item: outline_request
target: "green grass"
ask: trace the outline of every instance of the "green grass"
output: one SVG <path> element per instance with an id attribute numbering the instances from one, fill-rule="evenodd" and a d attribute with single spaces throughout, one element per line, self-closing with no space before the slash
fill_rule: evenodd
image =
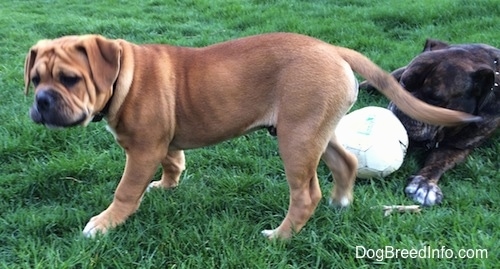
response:
<path id="1" fill-rule="evenodd" d="M 188 46 L 202 46 L 234 38 L 265 32 L 284 31 L 302 33 L 361 51 L 388 71 L 403 65 L 421 50 L 425 38 L 430 37 L 457 43 L 473 42 L 490 44 L 499 48 L 500 6 L 496 0 L 485 1 L 423 0 L 419 1 L 389 0 L 375 2 L 367 0 L 311 1 L 287 0 L 226 1 L 212 0 L 174 1 L 0 1 L 0 268 L 319 268 L 500 268 L 499 218 L 500 191 L 499 158 L 500 141 L 498 135 L 468 159 L 443 177 L 441 184 L 445 197 L 443 205 L 424 209 L 421 214 L 396 214 L 386 217 L 370 207 L 397 204 L 413 204 L 402 192 L 407 178 L 420 164 L 419 154 L 410 154 L 401 170 L 382 180 L 359 180 L 356 185 L 354 204 L 347 210 L 334 210 L 327 206 L 327 198 L 332 187 L 329 171 L 321 164 L 318 170 L 324 197 L 307 226 L 289 242 L 269 242 L 258 234 L 262 230 L 276 227 L 285 215 L 288 201 L 288 191 L 275 140 L 262 131 L 211 147 L 187 152 L 187 169 L 178 188 L 166 191 L 154 191 L 146 195 L 140 209 L 125 224 L 94 240 L 83 238 L 80 232 L 90 217 L 104 209 L 110 202 L 124 165 L 124 153 L 101 123 L 82 128 L 52 131 L 32 123 L 27 114 L 33 96 L 22 96 L 24 55 L 37 40 L 71 34 L 98 33 L 114 38 L 122 38 L 138 43 L 165 43 Z M 420 249 L 426 246 L 436 249 L 488 249 L 488 258 L 478 259 L 356 259 L 356 246 L 377 249 L 389 246 L 402 249 Z M 356 108 L 374 104 L 384 106 L 388 100 L 362 92 Z"/>

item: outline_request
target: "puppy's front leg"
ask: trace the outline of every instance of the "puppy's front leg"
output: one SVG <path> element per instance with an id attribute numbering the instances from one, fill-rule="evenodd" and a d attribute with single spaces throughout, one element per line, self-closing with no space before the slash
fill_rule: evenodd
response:
<path id="1" fill-rule="evenodd" d="M 112 202 L 109 207 L 98 215 L 92 217 L 86 226 L 83 231 L 84 236 L 88 237 L 92 237 L 99 233 L 105 234 L 108 229 L 112 228 L 122 223 L 132 214 L 138 209 L 143 194 L 150 180 L 153 176 L 159 164 L 158 158 L 153 158 L 154 154 L 145 150 L 129 150 L 127 153 L 126 166 L 123 175 L 117 188 Z"/>

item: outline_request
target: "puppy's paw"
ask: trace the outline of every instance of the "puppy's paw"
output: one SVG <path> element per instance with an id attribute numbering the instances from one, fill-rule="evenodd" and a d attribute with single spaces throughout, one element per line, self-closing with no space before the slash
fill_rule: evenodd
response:
<path id="1" fill-rule="evenodd" d="M 113 227 L 112 222 L 107 218 L 102 216 L 104 212 L 99 215 L 92 217 L 89 221 L 85 227 L 83 231 L 83 235 L 88 238 L 93 238 L 98 234 L 105 234 L 108 230 L 108 229 Z"/>
<path id="2" fill-rule="evenodd" d="M 278 228 L 277 229 L 269 230 L 265 230 L 261 231 L 261 234 L 270 240 L 279 239 L 287 239 L 291 237 L 291 233 L 286 233 L 280 232 Z"/>
<path id="3" fill-rule="evenodd" d="M 154 181 L 149 184 L 146 190 L 146 192 L 148 192 L 152 190 L 153 188 L 157 188 L 168 189 L 177 187 L 178 183 L 176 182 L 166 182 L 162 180 L 157 180 L 159 181 Z"/>
<path id="4" fill-rule="evenodd" d="M 442 199 L 443 199 L 443 195 L 441 190 L 435 182 L 430 181 L 426 178 L 420 175 L 419 175 L 409 177 L 409 182 L 405 189 L 405 193 L 409 196 L 415 201 L 425 206 L 430 206 L 441 203 Z"/>
<path id="5" fill-rule="evenodd" d="M 346 195 L 348 196 L 334 197 L 330 197 L 329 202 L 329 206 L 339 208 L 347 208 L 352 202 L 352 195 Z"/>
<path id="6" fill-rule="evenodd" d="M 277 237 L 277 235 L 276 230 L 264 230 L 260 232 L 262 233 L 261 234 L 267 238 L 269 239 L 273 239 Z"/>
<path id="7" fill-rule="evenodd" d="M 146 192 L 150 192 L 153 188 L 159 188 L 163 186 L 161 185 L 160 181 L 154 181 L 152 182 L 151 182 L 148 186 L 146 190 Z"/>

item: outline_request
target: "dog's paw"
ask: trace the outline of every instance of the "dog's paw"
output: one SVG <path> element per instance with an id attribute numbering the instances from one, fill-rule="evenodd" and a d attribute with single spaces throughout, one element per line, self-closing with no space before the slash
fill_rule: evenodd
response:
<path id="1" fill-rule="evenodd" d="M 146 192 L 148 192 L 155 188 L 168 189 L 174 188 L 177 187 L 178 183 L 179 182 L 171 181 L 168 182 L 163 180 L 157 180 L 159 181 L 154 181 L 149 184 L 146 190 Z"/>
<path id="2" fill-rule="evenodd" d="M 105 218 L 101 216 L 103 214 L 101 214 L 91 218 L 85 227 L 83 231 L 83 235 L 88 238 L 93 238 L 98 234 L 105 234 L 111 226 L 111 222 L 106 220 Z"/>
<path id="3" fill-rule="evenodd" d="M 415 201 L 425 206 L 430 206 L 441 203 L 442 199 L 443 199 L 443 195 L 441 190 L 436 183 L 430 181 L 426 178 L 422 176 L 418 175 L 416 176 L 412 176 L 409 178 L 409 182 L 405 189 L 405 193 L 409 196 Z"/>
<path id="4" fill-rule="evenodd" d="M 146 190 L 146 192 L 150 192 L 151 190 L 155 188 L 159 188 L 163 186 L 160 183 L 160 181 L 154 181 L 152 182 L 151 182 L 148 186 Z"/>
<path id="5" fill-rule="evenodd" d="M 265 237 L 269 239 L 273 239 L 278 237 L 277 234 L 276 229 L 274 230 L 265 230 L 261 231 L 261 234 Z"/>
<path id="6" fill-rule="evenodd" d="M 332 197 L 329 200 L 329 206 L 339 208 L 347 208 L 352 202 L 352 197 L 346 196 L 344 196 L 340 198 Z"/>
<path id="7" fill-rule="evenodd" d="M 281 232 L 277 227 L 277 229 L 269 230 L 265 230 L 261 231 L 261 234 L 270 240 L 281 239 L 288 239 L 291 237 L 291 233 L 285 233 Z"/>

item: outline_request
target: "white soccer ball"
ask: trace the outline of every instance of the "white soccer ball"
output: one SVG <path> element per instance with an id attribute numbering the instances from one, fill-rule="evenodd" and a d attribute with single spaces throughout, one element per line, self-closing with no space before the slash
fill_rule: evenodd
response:
<path id="1" fill-rule="evenodd" d="M 389 110 L 381 107 L 376 107 L 370 106 L 352 112 L 343 117 L 337 127 L 336 132 L 338 140 L 342 143 L 345 148 L 356 156 L 358 160 L 358 166 L 357 177 L 365 179 L 369 178 L 384 177 L 399 169 L 403 162 L 408 146 L 408 136 L 404 127 L 397 117 Z"/>

